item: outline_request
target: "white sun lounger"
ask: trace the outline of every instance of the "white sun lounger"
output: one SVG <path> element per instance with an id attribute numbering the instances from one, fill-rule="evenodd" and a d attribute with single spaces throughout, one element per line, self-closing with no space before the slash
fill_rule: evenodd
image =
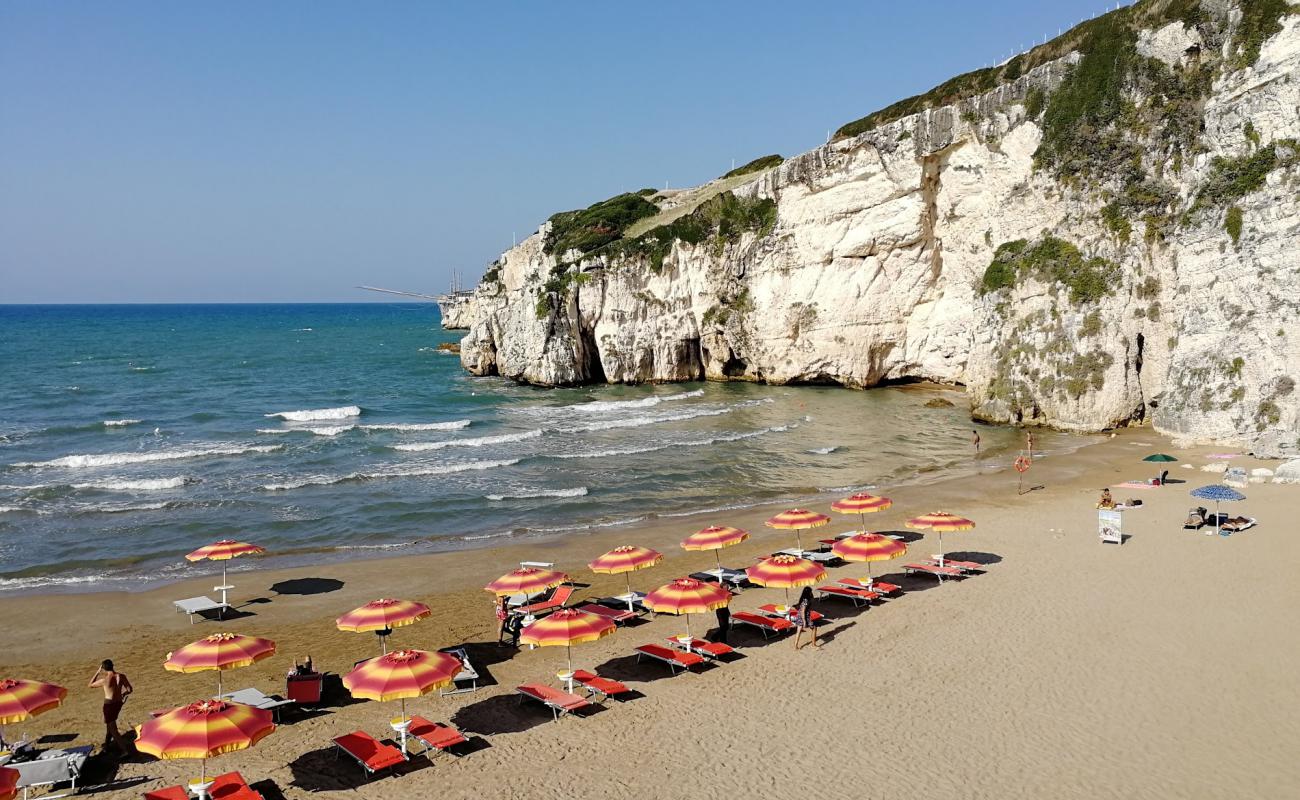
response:
<path id="1" fill-rule="evenodd" d="M 6 766 L 19 772 L 17 786 L 23 790 L 23 797 L 27 796 L 30 789 L 34 787 L 51 786 L 61 783 L 70 783 L 69 791 L 65 794 L 42 796 L 51 799 L 77 794 L 77 782 L 93 747 L 88 745 L 71 748 L 46 750 L 32 760 L 19 763 L 10 763 Z"/>
<path id="2" fill-rule="evenodd" d="M 223 693 L 220 698 L 251 706 L 258 709 L 271 711 L 274 718 L 278 720 L 280 711 L 282 707 L 296 705 L 294 700 L 279 700 L 262 692 L 255 688 L 247 688 L 235 692 Z"/>
<path id="3" fill-rule="evenodd" d="M 796 548 L 788 548 L 777 552 L 776 555 L 788 555 L 818 563 L 824 564 L 840 560 L 838 556 L 833 552 L 825 551 L 802 551 Z"/>
<path id="4" fill-rule="evenodd" d="M 690 577 L 704 581 L 719 582 L 719 577 L 721 577 L 721 583 L 734 588 L 739 587 L 747 581 L 748 577 L 747 573 L 743 570 L 728 568 L 723 567 L 720 576 L 717 568 L 707 570 L 690 574 Z"/>
<path id="5" fill-rule="evenodd" d="M 456 694 L 466 692 L 472 692 L 477 690 L 477 683 L 480 677 L 473 665 L 468 655 L 467 649 L 463 647 L 451 647 L 441 649 L 440 652 L 447 653 L 456 656 L 462 664 L 462 670 L 453 678 L 453 688 L 439 690 L 440 695 Z M 469 687 L 461 687 L 461 683 L 468 683 Z"/>
<path id="6" fill-rule="evenodd" d="M 217 611 L 219 619 L 223 617 L 224 610 L 231 607 L 226 603 L 215 601 L 205 596 L 200 596 L 174 601 L 174 605 L 179 612 L 183 612 L 189 614 L 191 625 L 195 622 L 194 618 L 208 611 Z"/>

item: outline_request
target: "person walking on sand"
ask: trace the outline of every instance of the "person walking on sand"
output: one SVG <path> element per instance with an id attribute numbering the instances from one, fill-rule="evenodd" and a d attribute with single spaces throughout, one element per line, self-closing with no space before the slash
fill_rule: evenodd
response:
<path id="1" fill-rule="evenodd" d="M 811 634 L 811 643 L 814 647 L 818 647 L 816 630 L 812 623 L 811 614 L 811 605 L 813 594 L 811 587 L 804 587 L 794 608 L 794 621 L 796 628 L 796 635 L 794 641 L 794 646 L 797 651 L 801 648 L 800 640 L 805 630 Z"/>
<path id="2" fill-rule="evenodd" d="M 106 749 L 110 743 L 115 745 L 124 757 L 130 752 L 130 748 L 118 728 L 117 721 L 125 700 L 133 693 L 133 687 L 126 675 L 115 671 L 113 662 L 106 658 L 88 684 L 90 688 L 103 688 L 104 698 L 102 711 L 106 732 L 104 745 Z"/>
<path id="3" fill-rule="evenodd" d="M 495 606 L 495 611 L 498 622 L 498 644 L 502 646 L 507 630 L 507 624 L 509 615 L 507 608 L 507 599 L 504 595 L 497 598 Z"/>
<path id="4" fill-rule="evenodd" d="M 972 441 L 975 453 L 978 457 L 980 451 L 981 438 L 976 430 L 972 430 Z"/>

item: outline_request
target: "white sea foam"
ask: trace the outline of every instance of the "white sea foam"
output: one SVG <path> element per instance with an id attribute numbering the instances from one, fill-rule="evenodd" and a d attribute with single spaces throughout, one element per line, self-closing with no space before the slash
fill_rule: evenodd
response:
<path id="1" fill-rule="evenodd" d="M 290 421 L 314 421 L 343 419 L 360 415 L 362 411 L 359 406 L 352 405 L 340 407 L 321 409 L 315 409 L 279 412 L 264 415 L 269 418 L 277 417 Z"/>
<path id="2" fill-rule="evenodd" d="M 547 456 L 562 459 L 582 459 L 632 455 L 661 451 L 667 449 L 688 448 L 740 441 L 765 435 L 771 433 L 785 432 L 798 425 L 779 426 L 753 431 L 731 434 L 726 434 L 693 441 L 675 442 L 632 448 L 618 448 L 582 453 L 548 453 Z"/>
<path id="3" fill-rule="evenodd" d="M 695 390 L 672 395 L 654 396 L 637 400 L 619 401 L 601 401 L 575 404 L 562 407 L 567 411 L 575 411 L 585 413 L 607 413 L 630 409 L 647 408 L 656 406 L 664 402 L 675 401 L 699 397 L 704 394 L 703 390 Z"/>
<path id="4" fill-rule="evenodd" d="M 306 427 L 302 429 L 315 435 L 332 437 L 346 432 L 355 429 L 356 425 L 343 425 L 337 426 Z"/>
<path id="5" fill-rule="evenodd" d="M 450 447 L 467 447 L 472 448 L 527 440 L 541 437 L 544 433 L 540 428 L 524 432 L 436 442 L 426 442 L 392 445 L 393 449 L 403 451 L 417 452 L 438 450 Z"/>
<path id="6" fill-rule="evenodd" d="M 258 429 L 255 431 L 259 434 L 286 434 L 294 432 L 295 429 L 283 428 L 277 429 Z"/>
<path id="7" fill-rule="evenodd" d="M 827 455 L 836 452 L 839 448 L 836 446 L 827 446 L 829 447 L 816 448 L 806 451 L 811 454 L 822 455 Z"/>
<path id="8" fill-rule="evenodd" d="M 646 516 L 640 516 L 603 522 L 550 527 L 528 527 L 529 531 L 540 533 L 554 533 L 598 529 L 623 526 L 637 523 L 645 520 Z"/>
<path id="9" fill-rule="evenodd" d="M 375 431 L 416 432 L 423 431 L 439 431 L 458 430 L 471 426 L 471 420 L 458 420 L 447 422 L 421 423 L 376 423 L 356 426 L 362 430 Z"/>
<path id="10" fill-rule="evenodd" d="M 170 478 L 108 480 L 87 483 L 71 484 L 74 489 L 91 489 L 128 492 L 139 491 L 153 491 L 177 488 L 199 482 L 197 478 L 186 476 L 175 476 Z"/>
<path id="11" fill-rule="evenodd" d="M 484 497 L 491 501 L 550 498 L 567 498 L 582 497 L 588 494 L 588 487 L 577 487 L 570 489 L 523 491 L 511 494 L 489 494 Z"/>
<path id="12" fill-rule="evenodd" d="M 74 510 L 76 514 L 112 514 L 162 510 L 172 506 L 170 502 L 155 502 L 140 504 L 104 504 L 83 506 Z"/>
<path id="13" fill-rule="evenodd" d="M 519 464 L 520 459 L 509 460 L 468 462 L 456 464 L 401 468 L 369 473 L 353 473 L 341 476 L 317 475 L 277 484 L 268 484 L 261 487 L 265 491 L 283 491 L 312 486 L 321 486 L 334 485 L 339 483 L 407 477 L 416 477 L 451 474 L 468 471 L 480 471 Z"/>
<path id="14" fill-rule="evenodd" d="M 142 421 L 138 419 L 117 419 L 113 420 L 104 420 L 102 424 L 106 427 L 121 427 L 138 424 Z"/>
<path id="15" fill-rule="evenodd" d="M 577 433 L 626 428 L 633 428 L 687 420 L 704 417 L 719 416 L 729 413 L 731 409 L 723 409 L 700 410 L 655 416 L 642 416 L 608 420 L 566 428 L 562 429 L 569 433 Z"/>
<path id="16" fill-rule="evenodd" d="M 240 445 L 236 446 L 213 446 L 183 450 L 167 450 L 146 452 L 73 455 L 42 462 L 17 462 L 11 466 L 31 468 L 54 467 L 85 468 L 175 460 L 200 457 L 225 456 L 272 452 L 282 449 L 283 445 Z"/>

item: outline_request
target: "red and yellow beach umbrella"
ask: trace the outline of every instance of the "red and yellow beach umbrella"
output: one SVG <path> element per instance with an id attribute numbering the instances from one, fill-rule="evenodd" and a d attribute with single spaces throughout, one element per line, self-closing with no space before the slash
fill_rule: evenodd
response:
<path id="1" fill-rule="evenodd" d="M 803 551 L 801 539 L 799 531 L 826 525 L 832 520 L 829 516 L 808 510 L 796 508 L 781 513 L 765 521 L 767 527 L 780 530 L 792 530 L 796 532 L 796 539 L 799 551 Z"/>
<path id="2" fill-rule="evenodd" d="M 908 528 L 922 530 L 933 530 L 939 535 L 939 550 L 938 559 L 942 567 L 943 556 L 942 533 L 947 532 L 963 531 L 975 528 L 975 523 L 971 520 L 942 511 L 938 511 L 909 520 L 905 523 Z"/>
<path id="3" fill-rule="evenodd" d="M 275 730 L 271 712 L 243 704 L 213 699 L 192 703 L 165 713 L 142 724 L 134 746 L 141 752 L 162 759 L 198 759 L 202 760 L 199 796 L 204 797 L 207 791 L 206 760 L 221 754 L 248 749 Z"/>
<path id="4" fill-rule="evenodd" d="M 522 567 L 500 577 L 484 587 L 485 591 L 491 592 L 498 596 L 515 594 L 540 592 L 560 585 L 568 580 L 568 576 L 563 572 L 535 567 Z"/>
<path id="5" fill-rule="evenodd" d="M 844 561 L 867 563 L 869 581 L 870 579 L 870 563 L 877 561 L 891 560 L 907 554 L 906 544 L 881 534 L 864 532 L 836 541 L 831 548 L 832 552 Z"/>
<path id="6" fill-rule="evenodd" d="M 747 531 L 733 527 L 717 526 L 709 526 L 694 533 L 681 542 L 681 547 L 688 551 L 704 551 L 711 550 L 715 552 L 719 585 L 721 585 L 723 573 L 720 560 L 720 549 L 738 544 L 748 539 L 750 535 Z"/>
<path id="7" fill-rule="evenodd" d="M 589 567 L 594 572 L 600 574 L 625 574 L 627 578 L 627 597 L 629 610 L 633 610 L 633 596 L 630 580 L 631 572 L 656 566 L 662 562 L 664 556 L 657 551 L 642 547 L 628 545 L 617 547 L 589 563 Z"/>
<path id="8" fill-rule="evenodd" d="M 689 614 L 709 612 L 728 605 L 732 597 L 731 593 L 719 585 L 704 582 L 691 578 L 679 578 L 652 591 L 643 600 L 644 605 L 657 613 L 666 613 L 686 616 L 687 635 L 690 636 Z"/>
<path id="9" fill-rule="evenodd" d="M 826 570 L 821 565 L 808 560 L 788 555 L 777 555 L 764 559 L 746 570 L 749 581 L 764 587 L 785 589 L 788 605 L 788 589 L 813 585 L 826 576 Z"/>
<path id="10" fill-rule="evenodd" d="M 403 752 L 405 752 L 406 727 L 405 700 L 422 696 L 434 690 L 451 684 L 463 667 L 459 658 L 448 653 L 409 649 L 395 651 L 365 661 L 358 665 L 342 679 L 343 684 L 354 697 L 379 701 L 401 700 L 400 728 Z"/>
<path id="11" fill-rule="evenodd" d="M 844 514 L 855 514 L 859 515 L 862 526 L 865 531 L 865 514 L 883 511 L 892 506 L 892 500 L 886 497 L 876 496 L 866 493 L 856 493 L 848 497 L 835 501 L 831 506 L 832 510 Z"/>
<path id="12" fill-rule="evenodd" d="M 228 586 L 227 575 L 227 561 L 243 555 L 258 555 L 266 553 L 265 548 L 255 544 L 227 539 L 223 539 L 195 550 L 185 556 L 187 561 L 194 562 L 205 560 L 218 561 L 222 562 L 222 579 L 221 583 L 222 603 L 227 603 L 227 590 L 234 587 Z"/>
<path id="13" fill-rule="evenodd" d="M 9 768 L 0 767 L 0 800 L 13 800 L 19 792 L 17 784 L 21 774 L 16 770 Z"/>
<path id="14" fill-rule="evenodd" d="M 6 725 L 25 721 L 35 716 L 59 706 L 68 693 L 64 687 L 49 683 L 20 679 L 2 679 L 0 683 L 0 725 Z"/>
<path id="15" fill-rule="evenodd" d="M 192 643 L 168 654 L 164 667 L 169 671 L 185 673 L 213 670 L 218 672 L 218 697 L 222 694 L 221 671 L 247 666 L 273 655 L 276 651 L 276 643 L 267 639 L 231 633 L 218 633 Z"/>
<path id="16" fill-rule="evenodd" d="M 386 637 L 391 634 L 393 628 L 410 625 L 429 616 L 431 612 L 427 605 L 413 601 L 387 598 L 381 598 L 359 607 L 336 619 L 336 626 L 339 630 L 353 632 L 374 632 L 380 637 L 382 650 L 386 653 Z"/>
<path id="17" fill-rule="evenodd" d="M 576 609 L 566 608 L 541 618 L 522 629 L 519 640 L 524 644 L 542 647 L 549 646 L 566 646 L 568 650 L 568 670 L 572 673 L 571 645 L 593 641 L 616 632 L 615 622 Z"/>

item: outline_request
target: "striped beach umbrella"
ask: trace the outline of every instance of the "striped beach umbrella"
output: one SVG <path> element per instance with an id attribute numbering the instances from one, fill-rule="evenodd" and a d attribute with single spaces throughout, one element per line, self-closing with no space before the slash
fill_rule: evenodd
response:
<path id="1" fill-rule="evenodd" d="M 234 587 L 228 586 L 227 575 L 227 561 L 243 555 L 258 555 L 266 553 L 265 548 L 255 544 L 227 539 L 223 539 L 195 550 L 185 556 L 187 561 L 194 562 L 205 560 L 218 561 L 222 562 L 222 579 L 220 589 L 222 593 L 222 604 L 228 603 L 227 590 Z"/>
<path id="2" fill-rule="evenodd" d="M 168 654 L 163 668 L 173 672 L 190 673 L 208 670 L 217 670 L 219 697 L 222 693 L 221 673 L 226 670 L 247 666 L 273 655 L 276 651 L 276 643 L 267 639 L 231 633 L 218 633 L 192 643 Z"/>
<path id="3" fill-rule="evenodd" d="M 15 769 L 0 767 L 0 800 L 13 800 L 19 792 L 17 783 L 21 774 Z"/>
<path id="4" fill-rule="evenodd" d="M 197 702 L 172 710 L 142 724 L 134 746 L 141 752 L 162 759 L 200 759 L 202 763 L 200 783 L 196 788 L 199 798 L 206 798 L 209 785 L 206 779 L 206 760 L 221 754 L 247 749 L 274 731 L 272 712 L 247 705 L 214 699 Z"/>
<path id="5" fill-rule="evenodd" d="M 833 502 L 831 506 L 832 510 L 844 514 L 858 514 L 864 531 L 865 531 L 865 514 L 883 511 L 892 506 L 892 500 L 886 497 L 876 496 L 866 493 L 856 493 L 848 497 Z"/>
<path id="6" fill-rule="evenodd" d="M 343 684 L 354 697 L 379 701 L 401 700 L 401 717 L 399 721 L 403 753 L 406 747 L 406 729 L 405 700 L 422 696 L 434 690 L 451 684 L 463 667 L 459 658 L 448 653 L 409 649 L 394 651 L 360 663 L 342 679 Z"/>
<path id="7" fill-rule="evenodd" d="M 627 579 L 628 599 L 628 609 L 633 611 L 633 596 L 630 580 L 631 572 L 656 566 L 662 562 L 664 556 L 656 551 L 641 547 L 627 545 L 617 547 L 589 563 L 589 567 L 594 572 L 600 574 L 625 574 Z"/>
<path id="8" fill-rule="evenodd" d="M 1221 518 L 1219 514 L 1219 504 L 1224 501 L 1240 501 L 1246 499 L 1245 495 L 1228 486 L 1221 484 L 1214 484 L 1201 487 L 1191 491 L 1191 496 L 1201 499 L 1211 500 L 1215 502 L 1216 532 L 1221 533 Z"/>
<path id="9" fill-rule="evenodd" d="M 703 582 L 689 577 L 676 579 L 648 593 L 643 602 L 645 606 L 657 613 L 666 613 L 686 616 L 687 635 L 690 636 L 689 615 L 696 613 L 705 613 L 728 605 L 732 597 L 731 593 L 719 585 Z"/>
<path id="10" fill-rule="evenodd" d="M 381 598 L 359 607 L 336 619 L 336 626 L 339 630 L 353 632 L 375 632 L 380 638 L 382 651 L 386 653 L 386 637 L 391 634 L 393 628 L 406 626 L 428 617 L 431 612 L 427 605 L 413 601 L 387 598 Z"/>
<path id="11" fill-rule="evenodd" d="M 538 592 L 553 588 L 567 581 L 568 577 L 565 573 L 553 570 L 534 567 L 522 567 L 500 577 L 484 587 L 485 591 L 491 592 L 498 596 Z"/>
<path id="12" fill-rule="evenodd" d="M 846 562 L 863 562 L 867 564 L 868 574 L 868 581 L 870 581 L 870 563 L 877 561 L 891 560 L 907 554 L 906 544 L 881 534 L 864 532 L 836 541 L 831 548 L 832 552 Z"/>
<path id="13" fill-rule="evenodd" d="M 549 646 L 566 646 L 568 650 L 568 672 L 573 672 L 571 653 L 572 645 L 596 640 L 615 632 L 616 627 L 613 621 L 577 609 L 565 608 L 541 618 L 522 629 L 519 640 L 524 644 L 542 647 Z"/>
<path id="14" fill-rule="evenodd" d="M 938 534 L 940 552 L 938 556 L 939 565 L 943 566 L 943 556 L 942 533 L 970 530 L 976 527 L 974 522 L 968 519 L 945 512 L 939 511 L 908 520 L 905 524 L 908 528 L 920 530 L 932 530 Z"/>
<path id="15" fill-rule="evenodd" d="M 819 564 L 805 559 L 789 555 L 777 555 L 764 559 L 746 570 L 749 581 L 764 587 L 784 589 L 787 603 L 789 588 L 799 588 L 812 585 L 826 577 L 826 569 Z"/>
<path id="16" fill-rule="evenodd" d="M 720 552 L 722 548 L 733 546 L 747 540 L 750 534 L 742 529 L 731 527 L 714 525 L 706 527 L 692 534 L 680 543 L 681 547 L 688 551 L 714 551 L 719 585 L 721 585 L 723 572 L 720 559 Z"/>
<path id="17" fill-rule="evenodd" d="M 765 521 L 766 526 L 774 529 L 795 531 L 799 552 L 803 551 L 801 539 L 799 534 L 801 530 L 824 526 L 832 520 L 829 516 L 808 510 L 796 508 L 781 513 Z"/>
<path id="18" fill-rule="evenodd" d="M 0 726 L 21 722 L 59 706 L 68 693 L 64 687 L 49 683 L 20 679 L 2 679 L 0 683 Z"/>

